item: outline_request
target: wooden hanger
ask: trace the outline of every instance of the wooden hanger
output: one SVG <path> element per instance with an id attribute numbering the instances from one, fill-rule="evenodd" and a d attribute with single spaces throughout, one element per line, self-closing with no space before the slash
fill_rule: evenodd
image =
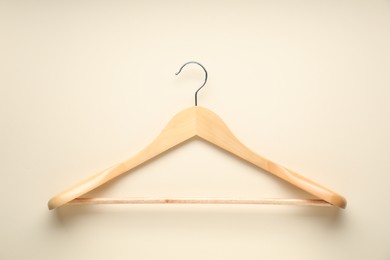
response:
<path id="1" fill-rule="evenodd" d="M 267 159 L 255 153 L 242 144 L 233 134 L 219 116 L 213 112 L 203 107 L 197 106 L 197 93 L 205 84 L 207 80 L 207 72 L 203 66 L 196 62 L 188 62 L 182 66 L 177 74 L 179 74 L 184 66 L 190 63 L 194 63 L 199 65 L 204 69 L 206 76 L 204 83 L 195 93 L 195 106 L 185 109 L 173 117 L 160 134 L 154 141 L 136 155 L 97 174 L 66 190 L 52 198 L 48 203 L 49 209 L 54 209 L 67 203 L 76 204 L 100 204 L 123 203 L 197 203 L 240 204 L 295 204 L 300 205 L 335 206 L 341 208 L 346 208 L 346 200 L 342 196 Z M 122 198 L 118 199 L 100 198 L 77 198 L 120 175 L 163 153 L 168 150 L 190 139 L 196 137 L 205 140 L 237 156 L 311 194 L 320 199 L 226 199 L 204 198 L 172 198 L 168 199 L 154 198 Z"/>

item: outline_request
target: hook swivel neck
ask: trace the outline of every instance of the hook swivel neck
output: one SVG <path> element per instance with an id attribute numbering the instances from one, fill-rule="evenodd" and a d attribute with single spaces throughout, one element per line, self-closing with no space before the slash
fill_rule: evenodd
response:
<path id="1" fill-rule="evenodd" d="M 204 70 L 205 74 L 205 78 L 204 82 L 201 86 L 201 87 L 198 88 L 195 93 L 195 106 L 197 106 L 197 95 L 200 89 L 202 89 L 206 83 L 208 78 L 208 74 L 206 68 L 205 70 L 204 66 L 199 63 L 195 61 L 192 61 L 188 62 L 183 65 L 182 66 L 177 73 L 174 74 L 178 75 L 180 73 L 185 66 L 192 63 L 192 64 L 196 64 L 200 66 Z"/>

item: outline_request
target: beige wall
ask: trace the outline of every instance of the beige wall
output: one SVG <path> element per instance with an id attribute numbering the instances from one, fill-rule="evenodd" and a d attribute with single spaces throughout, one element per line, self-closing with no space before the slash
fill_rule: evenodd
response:
<path id="1" fill-rule="evenodd" d="M 0 259 L 380 259 L 390 259 L 389 239 L 390 229 L 390 114 L 390 1 L 86 1 L 0 1 L 0 150 L 1 190 Z M 190 60 L 200 61 L 209 71 L 209 82 L 199 95 L 199 103 L 220 115 L 240 140 L 256 152 L 344 195 L 349 200 L 347 209 L 278 206 L 122 205 L 66 207 L 49 212 L 46 203 L 50 197 L 94 173 L 131 156 L 151 141 L 174 114 L 193 104 L 193 93 L 204 78 L 202 70 L 190 65 L 178 78 L 174 74 L 183 63 Z M 306 194 L 203 142 L 194 140 L 94 192 L 96 196 L 213 196 L 264 198 L 274 197 L 303 198 Z"/>

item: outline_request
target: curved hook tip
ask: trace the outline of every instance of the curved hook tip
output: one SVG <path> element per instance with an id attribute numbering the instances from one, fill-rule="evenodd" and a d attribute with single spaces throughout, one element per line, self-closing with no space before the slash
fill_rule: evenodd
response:
<path id="1" fill-rule="evenodd" d="M 199 87 L 195 93 L 195 106 L 197 106 L 197 95 L 200 89 L 203 88 L 206 83 L 208 78 L 208 74 L 206 68 L 205 70 L 204 66 L 199 63 L 195 61 L 191 61 L 189 62 L 188 62 L 183 65 L 182 66 L 177 73 L 174 74 L 177 75 L 178 75 L 187 64 L 191 64 L 191 63 L 199 65 L 204 71 L 205 73 L 205 78 L 204 83 L 200 86 L 202 87 Z"/>

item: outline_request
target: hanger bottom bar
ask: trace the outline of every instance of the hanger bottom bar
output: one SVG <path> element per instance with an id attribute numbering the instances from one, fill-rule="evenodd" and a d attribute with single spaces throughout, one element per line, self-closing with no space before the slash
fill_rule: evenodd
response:
<path id="1" fill-rule="evenodd" d="M 314 206 L 333 206 L 333 205 L 323 200 L 319 199 L 237 199 L 215 198 L 119 198 L 115 199 L 109 198 L 76 198 L 68 203 L 77 205 L 84 204 L 256 204 L 279 205 L 291 205 Z"/>

